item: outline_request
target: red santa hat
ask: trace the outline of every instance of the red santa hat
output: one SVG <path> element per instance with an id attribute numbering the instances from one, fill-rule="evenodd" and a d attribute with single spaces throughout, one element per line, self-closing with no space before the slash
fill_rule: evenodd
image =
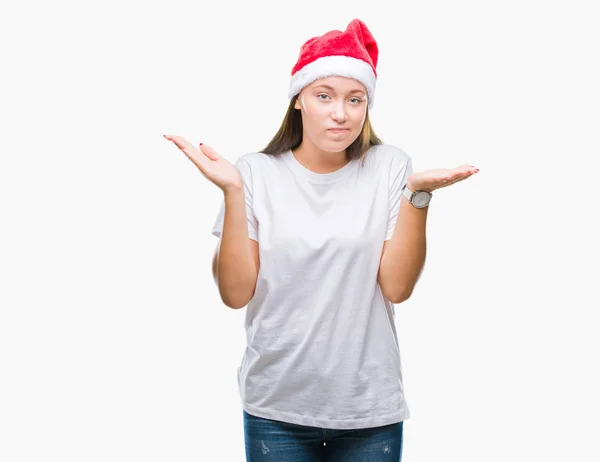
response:
<path id="1" fill-rule="evenodd" d="M 300 92 L 303 88 L 319 78 L 334 76 L 353 78 L 363 83 L 367 90 L 368 106 L 370 111 L 373 106 L 377 75 L 376 70 L 378 58 L 378 45 L 367 27 L 360 19 L 353 19 L 348 25 L 345 31 L 335 30 L 330 31 L 321 36 L 313 37 L 308 40 L 302 45 L 297 62 L 291 72 L 291 79 L 288 97 L 292 98 Z"/>

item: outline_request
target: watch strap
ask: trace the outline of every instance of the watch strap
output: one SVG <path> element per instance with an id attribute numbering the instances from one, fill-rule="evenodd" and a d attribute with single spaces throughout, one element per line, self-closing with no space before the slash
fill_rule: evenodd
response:
<path id="1" fill-rule="evenodd" d="M 413 191 L 410 190 L 406 184 L 405 186 L 402 193 L 405 198 L 410 202 L 413 194 Z"/>

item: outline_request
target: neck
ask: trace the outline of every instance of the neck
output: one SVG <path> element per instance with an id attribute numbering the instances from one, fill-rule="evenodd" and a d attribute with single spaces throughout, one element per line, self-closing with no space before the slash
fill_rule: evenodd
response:
<path id="1" fill-rule="evenodd" d="M 295 150 L 293 150 L 293 154 L 300 163 L 310 170 L 316 173 L 330 173 L 343 167 L 349 162 L 346 158 L 346 150 L 338 152 L 325 151 L 311 143 L 310 145 L 306 142 L 307 138 L 305 136 L 300 146 Z"/>

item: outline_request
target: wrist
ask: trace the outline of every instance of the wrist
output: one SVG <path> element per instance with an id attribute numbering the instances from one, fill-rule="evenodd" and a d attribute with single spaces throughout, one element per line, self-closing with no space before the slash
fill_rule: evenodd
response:
<path id="1" fill-rule="evenodd" d="M 222 190 L 225 196 L 234 195 L 238 194 L 243 191 L 243 184 L 233 184 L 235 185 L 230 185 L 224 188 L 222 188 Z"/>
<path id="2" fill-rule="evenodd" d="M 407 183 L 406 187 L 411 191 L 415 192 L 416 191 L 425 191 L 430 193 L 433 192 L 433 189 L 428 188 L 424 188 L 417 186 L 419 185 L 414 185 L 410 183 Z"/>
<path id="3" fill-rule="evenodd" d="M 411 182 L 410 186 L 407 182 L 402 195 L 408 202 L 416 208 L 419 209 L 427 208 L 431 200 L 432 196 L 432 192 L 425 189 L 421 189 L 420 190 L 418 186 L 414 186 Z M 411 188 L 412 185 L 415 189 Z"/>

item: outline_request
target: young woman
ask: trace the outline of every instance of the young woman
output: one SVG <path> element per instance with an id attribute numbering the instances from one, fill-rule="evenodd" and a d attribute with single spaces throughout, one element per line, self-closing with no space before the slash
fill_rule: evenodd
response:
<path id="1" fill-rule="evenodd" d="M 411 159 L 402 149 L 384 144 L 374 133 L 369 120 L 369 110 L 373 108 L 378 54 L 377 44 L 364 22 L 354 18 L 344 31 L 334 30 L 305 42 L 293 69 L 289 94 L 290 104 L 279 131 L 263 151 L 243 154 L 233 165 L 207 145 L 196 148 L 179 136 L 165 135 L 191 159 L 205 177 L 222 189 L 225 196 L 211 233 L 220 238 L 213 262 L 213 274 L 224 304 L 232 308 L 248 307 L 245 320 L 247 347 L 237 375 L 242 400 L 247 461 L 401 461 L 403 422 L 411 416 L 404 396 L 398 340 L 394 320 L 394 305 L 410 297 L 425 262 L 427 208 L 434 190 L 465 179 L 478 170 L 470 165 L 413 173 Z"/>

